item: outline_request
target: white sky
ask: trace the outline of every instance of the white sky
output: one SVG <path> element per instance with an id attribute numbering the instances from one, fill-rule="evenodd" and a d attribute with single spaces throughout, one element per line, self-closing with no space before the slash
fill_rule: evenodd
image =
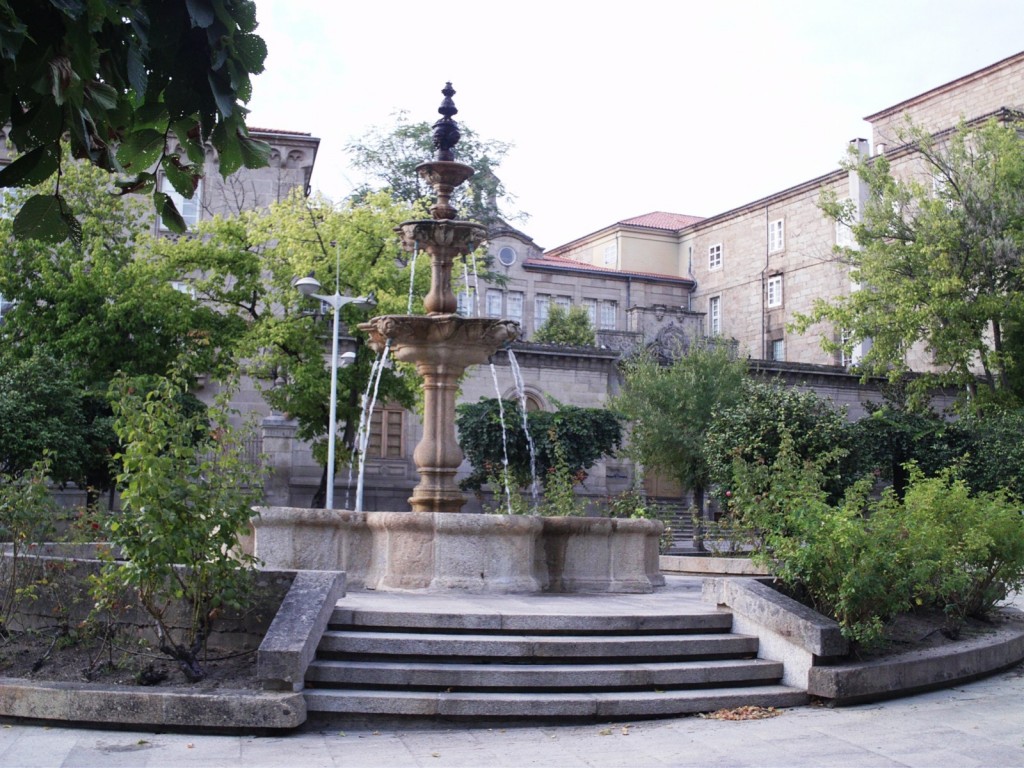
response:
<path id="1" fill-rule="evenodd" d="M 833 170 L 851 138 L 871 136 L 863 117 L 1024 49 L 1024 3 L 1019 0 L 743 0 L 517 1 L 509 3 L 417 0 L 257 0 L 258 30 L 269 46 L 266 72 L 255 80 L 250 126 L 310 132 L 321 140 L 312 186 L 340 200 L 362 179 L 350 166 L 343 146 L 375 126 L 389 127 L 397 110 L 408 110 L 413 121 L 435 121 L 444 83 L 452 80 L 459 120 L 482 136 L 515 144 L 498 173 L 529 219 L 514 224 L 548 249 L 626 218 L 656 210 L 705 216 L 718 213 Z"/>

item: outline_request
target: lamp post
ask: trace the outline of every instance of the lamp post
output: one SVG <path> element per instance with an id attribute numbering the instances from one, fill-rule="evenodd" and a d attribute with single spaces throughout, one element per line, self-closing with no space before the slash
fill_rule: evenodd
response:
<path id="1" fill-rule="evenodd" d="M 340 295 L 337 285 L 333 295 L 324 295 L 317 292 L 321 289 L 321 283 L 311 274 L 297 279 L 292 283 L 302 295 L 317 299 L 331 306 L 333 310 L 333 324 L 330 401 L 329 410 L 329 436 L 327 466 L 327 480 L 325 508 L 330 509 L 334 508 L 335 445 L 337 428 L 336 408 L 338 363 L 339 327 L 340 308 L 346 305 L 353 304 L 362 308 L 371 308 L 377 306 L 372 292 L 369 296 L 351 297 Z"/>

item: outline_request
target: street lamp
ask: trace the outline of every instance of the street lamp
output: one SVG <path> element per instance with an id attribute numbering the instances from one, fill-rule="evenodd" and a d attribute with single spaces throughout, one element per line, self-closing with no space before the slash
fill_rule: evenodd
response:
<path id="1" fill-rule="evenodd" d="M 372 292 L 368 296 L 352 297 L 340 295 L 337 284 L 334 295 L 324 295 L 317 292 L 322 289 L 320 283 L 312 274 L 295 280 L 293 284 L 302 295 L 317 299 L 333 308 L 333 325 L 330 402 L 329 411 L 329 436 L 327 466 L 327 480 L 325 508 L 330 509 L 334 508 L 334 491 L 335 445 L 337 426 L 336 416 L 339 331 L 339 319 L 341 307 L 350 304 L 363 308 L 372 308 L 376 306 L 376 301 Z"/>

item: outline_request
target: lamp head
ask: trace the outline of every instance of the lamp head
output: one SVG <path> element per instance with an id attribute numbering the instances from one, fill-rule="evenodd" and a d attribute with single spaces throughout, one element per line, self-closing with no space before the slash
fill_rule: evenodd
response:
<path id="1" fill-rule="evenodd" d="M 293 280 L 293 286 L 299 290 L 302 295 L 309 297 L 321 290 L 321 285 L 312 272 L 304 277 Z"/>

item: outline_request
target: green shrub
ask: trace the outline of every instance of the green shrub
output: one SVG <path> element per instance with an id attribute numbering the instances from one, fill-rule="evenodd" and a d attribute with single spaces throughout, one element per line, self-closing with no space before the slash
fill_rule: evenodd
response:
<path id="1" fill-rule="evenodd" d="M 15 474 L 0 474 L 0 545 L 9 548 L 8 556 L 0 558 L 0 637 L 7 632 L 10 620 L 24 602 L 34 599 L 44 575 L 39 563 L 28 556 L 34 546 L 50 539 L 53 530 L 52 523 L 56 515 L 56 507 L 47 482 L 51 463 L 48 458 L 36 462 L 29 468 Z"/>
<path id="2" fill-rule="evenodd" d="M 227 409 L 220 405 L 203 414 L 184 409 L 181 394 L 187 390 L 187 376 L 177 371 L 172 377 L 161 379 L 148 391 L 137 382 L 120 376 L 112 385 L 117 433 L 124 447 L 119 455 L 122 511 L 109 517 L 106 528 L 110 542 L 119 548 L 125 560 L 107 563 L 95 591 L 102 607 L 107 600 L 118 600 L 124 588 L 133 592 L 152 619 L 160 651 L 175 659 L 190 681 L 206 676 L 200 660 L 216 614 L 224 607 L 241 609 L 247 601 L 253 558 L 237 554 L 237 535 L 248 527 L 252 507 L 262 494 L 259 471 L 244 460 L 244 433 L 230 426 Z M 175 628 L 170 618 L 183 608 L 187 617 L 182 631 Z"/>
<path id="3" fill-rule="evenodd" d="M 1020 502 L 1003 491 L 972 494 L 966 482 L 957 478 L 949 471 L 928 479 L 911 467 L 911 480 L 905 496 L 902 512 L 911 545 L 921 556 L 917 584 L 919 601 L 943 609 L 949 621 L 948 628 L 955 633 L 968 617 L 983 617 L 1011 592 L 1021 589 L 1024 578 L 1024 522 Z"/>
<path id="4" fill-rule="evenodd" d="M 800 459 L 791 437 L 784 434 L 774 462 L 734 460 L 730 513 L 738 523 L 760 531 L 761 547 L 754 557 L 770 567 L 787 589 L 817 610 L 836 619 L 846 637 L 866 647 L 881 641 L 886 623 L 900 613 L 919 607 L 942 609 L 948 618 L 948 629 L 956 632 L 968 616 L 982 616 L 1024 581 L 1024 522 L 1018 502 L 1003 492 L 972 495 L 966 483 L 947 472 L 930 479 L 914 466 L 908 468 L 909 479 L 903 500 L 890 488 L 878 500 L 870 497 L 871 478 L 865 478 L 851 486 L 838 504 L 829 504 L 824 469 L 833 459 L 827 453 L 813 461 Z"/>
<path id="5" fill-rule="evenodd" d="M 710 481 L 723 492 L 732 489 L 735 484 L 732 474 L 734 458 L 738 457 L 747 462 L 774 462 L 784 436 L 788 436 L 791 450 L 804 459 L 814 458 L 833 501 L 840 499 L 852 479 L 844 469 L 845 452 L 835 450 L 846 444 L 847 423 L 844 410 L 811 392 L 785 386 L 775 381 L 765 382 L 747 379 L 743 383 L 743 392 L 738 402 L 716 412 L 703 442 L 703 451 L 708 464 Z"/>

